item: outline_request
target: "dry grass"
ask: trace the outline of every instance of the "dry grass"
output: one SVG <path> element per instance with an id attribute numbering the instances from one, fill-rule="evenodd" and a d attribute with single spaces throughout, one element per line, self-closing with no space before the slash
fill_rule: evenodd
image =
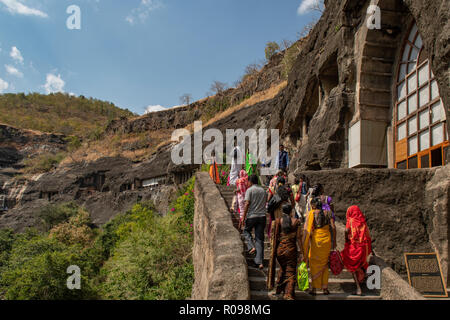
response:
<path id="1" fill-rule="evenodd" d="M 245 100 L 239 104 L 235 106 L 229 108 L 223 112 L 218 114 L 212 118 L 205 124 L 203 124 L 204 127 L 208 126 L 231 115 L 232 114 L 242 109 L 256 104 L 260 102 L 272 99 L 283 89 L 287 86 L 287 81 L 283 81 L 283 82 L 264 91 L 258 92 L 256 93 L 248 99 Z"/>
<path id="2" fill-rule="evenodd" d="M 256 93 L 248 99 L 245 100 L 239 104 L 231 107 L 221 113 L 219 113 L 205 123 L 202 124 L 203 129 L 204 128 L 210 125 L 231 115 L 234 113 L 247 107 L 255 105 L 257 103 L 272 99 L 282 90 L 287 86 L 287 81 L 283 81 L 283 82 L 264 91 L 258 92 Z M 168 145 L 175 141 L 168 140 L 164 141 L 158 145 L 158 148 Z M 194 132 L 194 124 L 192 123 L 184 128 L 185 129 L 192 133 Z"/>
<path id="3" fill-rule="evenodd" d="M 112 157 L 121 156 L 134 161 L 141 161 L 151 156 L 158 148 L 161 143 L 170 139 L 171 134 L 171 130 L 160 130 L 141 133 L 139 133 L 112 135 L 106 137 L 102 140 L 86 143 L 72 154 L 64 159 L 61 163 L 61 165 L 66 165 L 74 162 L 89 161 L 87 162 L 95 161 L 104 157 Z"/>

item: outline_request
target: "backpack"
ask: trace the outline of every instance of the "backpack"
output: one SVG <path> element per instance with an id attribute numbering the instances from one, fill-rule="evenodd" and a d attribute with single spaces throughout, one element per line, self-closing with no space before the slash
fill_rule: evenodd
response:
<path id="1" fill-rule="evenodd" d="M 282 185 L 283 186 L 279 186 L 276 190 L 276 194 L 280 197 L 282 201 L 288 201 L 290 197 L 290 192 L 288 188 L 286 186 Z"/>
<path id="2" fill-rule="evenodd" d="M 272 214 L 278 207 L 282 201 L 281 197 L 277 194 L 274 194 L 270 200 L 269 199 L 268 206 L 268 212 Z"/>

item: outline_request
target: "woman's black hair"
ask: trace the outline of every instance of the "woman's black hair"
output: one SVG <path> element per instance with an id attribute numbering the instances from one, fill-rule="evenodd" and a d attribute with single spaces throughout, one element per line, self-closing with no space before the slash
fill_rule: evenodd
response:
<path id="1" fill-rule="evenodd" d="M 285 183 L 285 178 L 281 176 L 282 177 L 278 177 L 277 180 L 277 185 L 280 184 L 284 185 Z"/>
<path id="2" fill-rule="evenodd" d="M 283 214 L 281 220 L 281 229 L 282 233 L 290 233 L 292 229 L 292 224 L 291 217 L 290 215 L 292 211 L 292 206 L 289 204 L 287 203 L 282 206 L 282 210 Z"/>
<path id="3" fill-rule="evenodd" d="M 259 180 L 257 175 L 256 174 L 252 174 L 249 178 L 249 180 L 253 185 L 257 185 L 259 184 Z"/>
<path id="4" fill-rule="evenodd" d="M 296 185 L 300 183 L 300 179 L 296 177 L 294 183 L 295 185 L 296 183 Z"/>
<path id="5" fill-rule="evenodd" d="M 322 227 L 323 226 L 325 225 L 326 221 L 326 219 L 325 214 L 323 210 L 323 206 L 322 202 L 320 198 L 316 197 L 311 200 L 311 205 L 316 208 L 315 209 L 320 211 L 316 219 L 318 225 Z"/>
<path id="6" fill-rule="evenodd" d="M 286 186 L 284 177 L 278 177 L 277 180 L 276 192 L 280 197 L 282 200 L 283 201 L 288 201 L 290 196 L 290 194 L 289 190 Z"/>
<path id="7" fill-rule="evenodd" d="M 322 203 L 320 198 L 316 197 L 314 197 L 311 201 L 311 205 L 317 210 L 323 211 L 322 210 Z"/>
<path id="8" fill-rule="evenodd" d="M 323 191 L 323 186 L 320 184 L 318 184 L 313 187 L 312 197 L 313 196 L 315 198 L 321 195 Z"/>

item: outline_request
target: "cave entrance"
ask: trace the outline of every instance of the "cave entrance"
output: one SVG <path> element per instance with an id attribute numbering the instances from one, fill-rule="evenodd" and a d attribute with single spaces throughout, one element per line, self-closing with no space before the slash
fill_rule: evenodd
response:
<path id="1" fill-rule="evenodd" d="M 337 51 L 330 56 L 324 64 L 319 72 L 320 92 L 320 98 L 319 105 L 322 101 L 326 101 L 330 96 L 331 90 L 339 85 L 339 73 L 337 61 Z"/>
<path id="2" fill-rule="evenodd" d="M 314 116 L 319 108 L 321 98 L 320 97 L 320 88 L 319 83 L 317 79 L 313 79 L 308 86 L 307 91 L 308 92 L 307 97 L 308 97 L 305 102 L 306 108 L 304 113 L 301 119 L 301 138 L 303 144 L 307 140 L 310 130 L 311 123 Z"/>

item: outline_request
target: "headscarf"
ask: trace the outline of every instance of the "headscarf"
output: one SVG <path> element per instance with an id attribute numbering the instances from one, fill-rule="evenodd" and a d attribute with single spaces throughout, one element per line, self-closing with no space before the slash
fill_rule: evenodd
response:
<path id="1" fill-rule="evenodd" d="M 245 194 L 248 188 L 249 183 L 248 182 L 248 175 L 246 171 L 245 170 L 241 170 L 239 174 L 239 178 L 240 177 L 237 182 L 237 186 L 241 194 Z"/>
<path id="2" fill-rule="evenodd" d="M 371 239 L 365 217 L 358 206 L 352 206 L 348 208 L 346 215 L 346 229 L 350 230 L 349 237 L 352 243 L 371 244 Z"/>
<path id="3" fill-rule="evenodd" d="M 349 232 L 349 241 L 346 241 L 344 249 L 341 253 L 342 260 L 346 269 L 352 272 L 356 272 L 357 274 L 363 274 L 368 267 L 367 257 L 369 256 L 372 251 L 371 240 L 365 217 L 358 206 L 352 206 L 347 210 L 346 219 L 347 219 L 346 228 Z M 357 278 L 360 282 L 361 279 Z"/>

